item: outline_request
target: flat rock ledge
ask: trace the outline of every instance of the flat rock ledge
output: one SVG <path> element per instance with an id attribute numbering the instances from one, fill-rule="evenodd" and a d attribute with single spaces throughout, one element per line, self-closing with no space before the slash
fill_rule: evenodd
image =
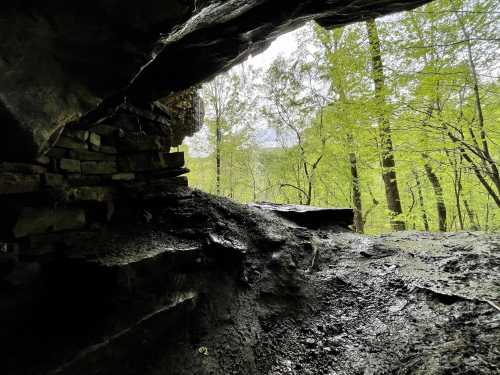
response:
<path id="1" fill-rule="evenodd" d="M 303 205 L 278 204 L 263 202 L 249 205 L 252 207 L 271 212 L 283 218 L 308 228 L 315 229 L 336 225 L 343 227 L 347 227 L 353 224 L 354 213 L 352 208 L 326 208 Z"/>

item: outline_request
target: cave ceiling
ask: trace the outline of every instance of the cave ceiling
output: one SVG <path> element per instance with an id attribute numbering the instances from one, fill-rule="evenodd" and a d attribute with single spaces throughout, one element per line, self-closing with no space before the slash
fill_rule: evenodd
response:
<path id="1" fill-rule="evenodd" d="M 199 83 L 263 50 L 279 35 L 294 29 L 311 20 L 330 28 L 419 6 L 428 0 L 286 0 L 234 0 L 224 1 L 202 0 L 103 0 L 70 1 L 62 0 L 36 1 L 21 0 L 14 2 L 2 2 L 0 10 L 0 124 L 3 133 L 0 142 L 0 159 L 29 159 L 41 154 L 50 146 L 51 139 L 67 124 L 76 122 L 85 117 L 96 118 L 107 109 L 127 101 L 133 103 L 148 103 Z"/>

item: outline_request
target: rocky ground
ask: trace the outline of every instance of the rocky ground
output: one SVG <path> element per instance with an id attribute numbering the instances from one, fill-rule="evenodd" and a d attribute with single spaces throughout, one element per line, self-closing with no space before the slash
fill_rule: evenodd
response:
<path id="1" fill-rule="evenodd" d="M 409 232 L 376 236 L 354 234 L 324 217 L 324 225 L 308 225 L 307 212 L 301 214 L 300 225 L 260 206 L 249 207 L 199 192 L 186 191 L 180 195 L 144 202 L 134 207 L 106 234 L 88 243 L 77 252 L 63 255 L 51 275 L 51 283 L 60 289 L 44 300 L 39 316 L 45 328 L 35 332 L 28 326 L 16 332 L 20 347 L 13 344 L 5 374 L 120 374 L 124 375 L 247 374 L 498 374 L 500 370 L 500 235 L 468 232 L 436 234 Z"/>

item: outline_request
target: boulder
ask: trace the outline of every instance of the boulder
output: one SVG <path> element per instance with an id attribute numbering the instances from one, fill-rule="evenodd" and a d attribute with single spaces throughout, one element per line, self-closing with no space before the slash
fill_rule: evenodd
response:
<path id="1" fill-rule="evenodd" d="M 205 114 L 203 101 L 198 92 L 197 87 L 193 87 L 158 101 L 165 108 L 165 112 L 169 113 L 172 121 L 172 146 L 176 147 L 182 144 L 184 138 L 193 135 L 202 128 Z"/>

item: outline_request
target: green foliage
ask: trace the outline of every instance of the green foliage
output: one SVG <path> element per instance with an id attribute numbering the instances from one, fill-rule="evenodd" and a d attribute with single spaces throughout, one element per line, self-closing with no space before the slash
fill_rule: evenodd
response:
<path id="1" fill-rule="evenodd" d="M 215 192 L 216 127 L 221 128 L 221 194 L 243 202 L 264 200 L 285 203 L 298 203 L 322 206 L 353 206 L 353 183 L 359 184 L 365 231 L 373 233 L 390 230 L 380 167 L 380 143 L 376 117 L 383 111 L 391 124 L 398 180 L 403 208 L 403 219 L 409 229 L 437 231 L 439 227 L 437 205 L 441 199 L 447 214 L 447 230 L 478 229 L 491 231 L 500 230 L 499 196 L 498 163 L 500 156 L 500 98 L 498 32 L 499 5 L 490 0 L 439 0 L 411 12 L 378 20 L 384 65 L 386 102 L 384 109 L 374 96 L 367 36 L 363 25 L 353 25 L 329 31 L 316 26 L 307 28 L 300 36 L 298 52 L 291 59 L 277 58 L 263 74 L 246 67 L 221 76 L 204 87 L 207 116 L 208 141 L 204 151 L 192 153 L 187 162 L 192 170 L 191 184 L 209 192 Z M 354 155 L 360 180 L 354 181 L 351 168 Z"/>

